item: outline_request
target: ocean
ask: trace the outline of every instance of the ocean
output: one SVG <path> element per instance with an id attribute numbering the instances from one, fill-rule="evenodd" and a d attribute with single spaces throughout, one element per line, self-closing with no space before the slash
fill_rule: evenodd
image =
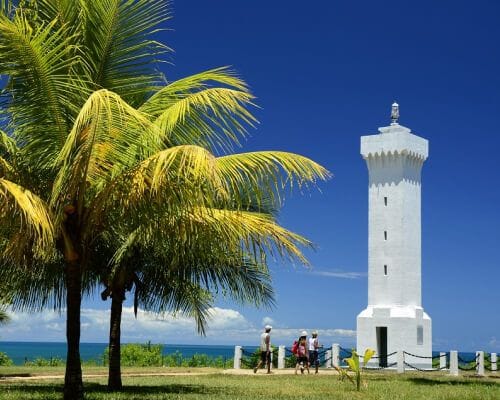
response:
<path id="1" fill-rule="evenodd" d="M 66 359 L 66 342 L 0 342 L 0 352 L 6 353 L 13 361 L 15 365 L 22 365 L 27 361 L 32 361 L 38 358 L 50 359 L 51 358 L 57 358 Z M 226 359 L 234 358 L 234 346 L 226 345 L 193 345 L 165 344 L 163 350 L 164 356 L 178 351 L 185 357 L 190 357 L 195 354 L 205 354 L 211 357 L 216 357 L 221 356 Z M 83 361 L 97 360 L 102 360 L 104 350 L 108 345 L 104 343 L 80 343 L 80 354 Z M 246 346 L 245 349 L 252 351 L 256 350 L 256 346 Z"/>

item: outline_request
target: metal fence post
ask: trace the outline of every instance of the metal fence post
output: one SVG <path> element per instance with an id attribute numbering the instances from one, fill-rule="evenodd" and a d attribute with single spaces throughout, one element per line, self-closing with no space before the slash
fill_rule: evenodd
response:
<path id="1" fill-rule="evenodd" d="M 440 355 L 439 362 L 439 367 L 441 370 L 446 368 L 446 361 L 447 363 L 446 353 L 444 352 L 440 352 L 439 355 Z"/>
<path id="2" fill-rule="evenodd" d="M 333 367 L 337 367 L 337 369 L 340 365 L 339 359 L 340 353 L 340 345 L 336 343 L 335 342 L 332 346 L 332 358 L 331 356 L 332 365 Z"/>
<path id="3" fill-rule="evenodd" d="M 405 372 L 405 368 L 404 361 L 405 361 L 404 356 L 404 352 L 403 350 L 399 350 L 397 353 L 397 373 L 403 373 Z"/>
<path id="4" fill-rule="evenodd" d="M 476 351 L 476 361 L 477 363 L 476 372 L 478 376 L 483 376 L 485 375 L 484 360 L 484 351 Z"/>
<path id="5" fill-rule="evenodd" d="M 454 376 L 458 376 L 459 375 L 458 362 L 458 351 L 450 351 L 450 367 L 449 372 L 450 370 L 450 375 Z"/>
<path id="6" fill-rule="evenodd" d="M 497 371 L 497 353 L 491 353 L 490 357 L 491 363 L 490 367 L 492 371 Z"/>
<path id="7" fill-rule="evenodd" d="M 278 369 L 284 369 L 285 367 L 285 346 L 281 345 L 278 348 Z"/>
<path id="8" fill-rule="evenodd" d="M 234 357 L 234 369 L 241 369 L 242 348 L 241 346 L 235 346 Z"/>

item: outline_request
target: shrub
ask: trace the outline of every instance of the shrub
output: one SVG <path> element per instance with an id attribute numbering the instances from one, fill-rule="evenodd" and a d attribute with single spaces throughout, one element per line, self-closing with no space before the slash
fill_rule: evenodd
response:
<path id="1" fill-rule="evenodd" d="M 184 360 L 182 355 L 183 354 L 178 351 L 174 352 L 174 353 L 167 355 L 163 357 L 163 365 L 169 367 L 174 367 L 183 366 Z M 184 366 L 187 366 L 187 360 L 186 363 Z"/>
<path id="2" fill-rule="evenodd" d="M 64 366 L 65 364 L 64 360 L 58 357 L 52 357 L 48 359 L 40 357 L 32 361 L 30 361 L 26 360 L 24 364 L 25 366 L 46 367 L 53 367 Z"/>
<path id="3" fill-rule="evenodd" d="M 10 359 L 6 353 L 0 352 L 0 366 L 8 366 L 13 365 L 13 363 L 12 359 Z"/>
<path id="4" fill-rule="evenodd" d="M 155 345 L 149 343 L 145 344 L 125 344 L 121 346 L 121 366 L 155 366 L 178 367 L 205 367 L 228 368 L 232 367 L 233 362 L 232 358 L 227 359 L 221 356 L 214 357 L 204 354 L 195 354 L 190 357 L 183 357 L 182 353 L 178 351 L 167 355 L 163 355 L 163 345 Z M 108 360 L 109 350 L 107 347 L 104 352 L 104 365 L 106 365 Z"/>
<path id="5" fill-rule="evenodd" d="M 163 346 L 159 344 L 152 344 L 149 342 L 146 344 L 132 344 L 132 343 L 121 345 L 121 366 L 162 366 L 162 358 Z M 109 358 L 109 348 L 107 347 L 104 352 L 104 359 L 106 363 Z"/>

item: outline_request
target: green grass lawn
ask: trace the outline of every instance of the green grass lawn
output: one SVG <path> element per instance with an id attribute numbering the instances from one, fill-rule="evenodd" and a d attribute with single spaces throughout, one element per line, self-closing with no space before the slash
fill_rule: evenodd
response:
<path id="1" fill-rule="evenodd" d="M 468 377 L 452 378 L 445 374 L 435 373 L 407 373 L 400 375 L 391 372 L 366 374 L 366 385 L 361 392 L 356 392 L 351 382 L 339 382 L 337 375 L 277 375 L 267 376 L 262 373 L 255 375 L 223 375 L 221 371 L 212 370 L 206 375 L 192 375 L 137 377 L 124 377 L 123 381 L 125 388 L 121 393 L 108 393 L 106 387 L 106 377 L 85 378 L 86 399 L 193 399 L 200 400 L 251 399 L 366 399 L 384 399 L 461 400 L 465 399 L 496 400 L 500 399 L 500 373 L 493 377 L 487 378 Z M 62 380 L 10 381 L 0 378 L 0 400 L 9 399 L 61 399 Z M 18 368 L 0 368 L 0 376 L 12 374 L 43 375 L 57 375 L 64 372 L 59 368 Z M 210 371 L 207 369 L 124 368 L 123 373 L 193 372 Z M 101 368 L 86 368 L 84 374 L 92 374 L 106 372 Z"/>

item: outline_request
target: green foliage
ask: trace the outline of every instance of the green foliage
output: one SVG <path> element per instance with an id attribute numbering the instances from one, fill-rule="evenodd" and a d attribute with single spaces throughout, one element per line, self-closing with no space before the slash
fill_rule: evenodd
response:
<path id="1" fill-rule="evenodd" d="M 0 352 L 0 366 L 8 366 L 13 365 L 13 363 L 12 359 L 10 359 L 6 353 Z"/>
<path id="2" fill-rule="evenodd" d="M 375 351 L 371 349 L 366 349 L 363 358 L 363 365 L 360 364 L 359 360 L 359 356 L 354 348 L 352 349 L 352 353 L 351 357 L 345 359 L 349 367 L 349 370 L 354 373 L 354 379 L 345 371 L 338 368 L 336 369 L 342 371 L 340 376 L 349 378 L 355 384 L 358 391 L 361 389 L 361 373 L 362 369 L 369 361 L 375 353 Z"/>
<path id="3" fill-rule="evenodd" d="M 288 357 L 285 357 L 285 368 L 295 368 L 295 367 L 297 363 L 297 359 L 295 355 L 293 354 Z"/>
<path id="4" fill-rule="evenodd" d="M 228 359 L 221 356 L 215 357 L 211 357 L 205 354 L 195 354 L 190 357 L 183 357 L 182 353 L 178 351 L 163 357 L 163 366 L 168 367 L 203 367 L 226 368 L 231 368 L 233 362 L 232 358 Z"/>
<path id="5" fill-rule="evenodd" d="M 39 357 L 32 361 L 27 361 L 25 362 L 25 366 L 43 367 L 57 367 L 64 366 L 65 364 L 64 360 L 58 357 L 54 357 L 46 358 Z"/>
<path id="6" fill-rule="evenodd" d="M 4 310 L 0 308 L 0 324 L 6 324 L 9 320 L 10 319 L 8 315 Z"/>
<path id="7" fill-rule="evenodd" d="M 145 344 L 136 344 L 130 343 L 121 346 L 121 366 L 162 366 L 162 359 L 163 345 L 159 344 L 153 344 L 149 343 Z M 108 360 L 109 354 L 109 348 L 106 348 L 104 354 L 104 360 Z"/>
<path id="8" fill-rule="evenodd" d="M 205 354 L 195 354 L 190 357 L 184 357 L 182 353 L 178 351 L 167 355 L 163 355 L 163 345 L 147 343 L 145 344 L 125 344 L 121 346 L 121 365 L 133 367 L 151 367 L 155 366 L 176 367 L 202 367 L 231 368 L 233 362 L 232 358 L 227 359 L 221 356 L 216 357 L 212 357 Z M 104 360 L 107 362 L 110 349 L 106 348 L 104 352 Z"/>

